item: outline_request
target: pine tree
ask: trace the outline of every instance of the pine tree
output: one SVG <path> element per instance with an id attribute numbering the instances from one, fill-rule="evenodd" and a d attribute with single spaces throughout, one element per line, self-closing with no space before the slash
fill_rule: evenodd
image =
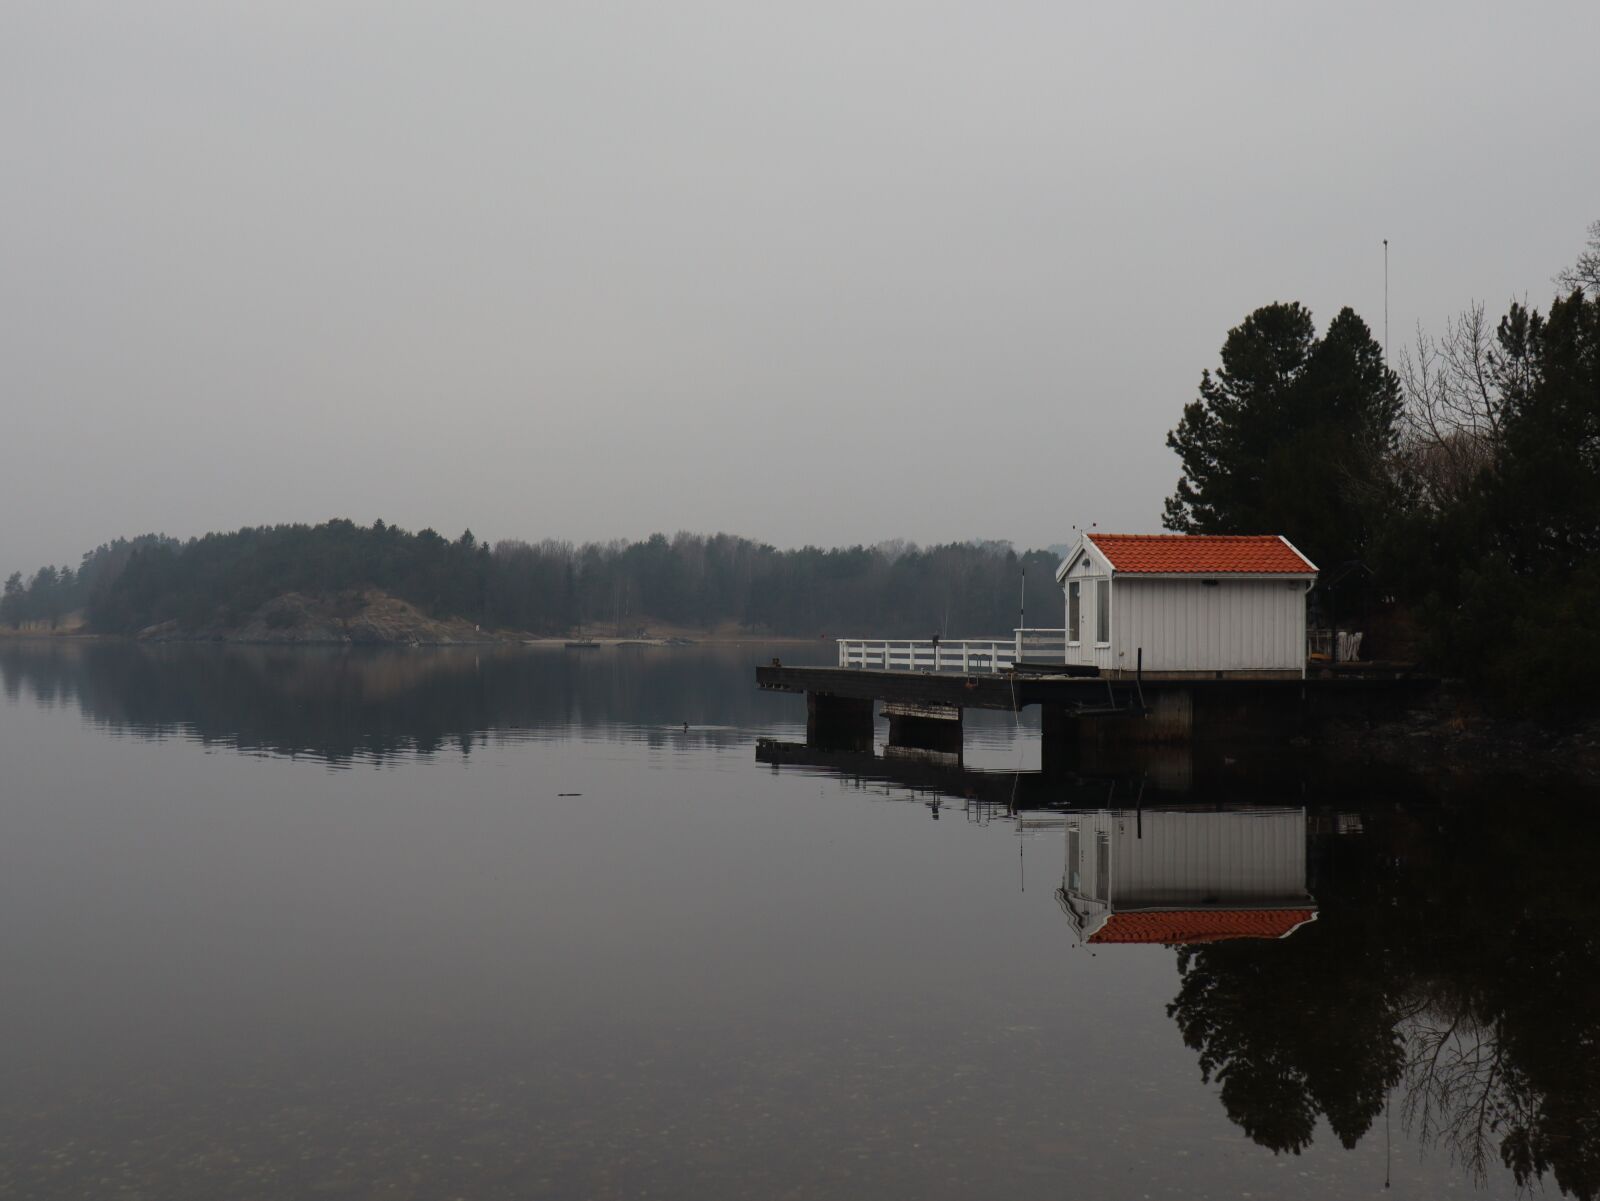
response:
<path id="1" fill-rule="evenodd" d="M 21 572 L 14 572 L 6 579 L 0 598 L 0 622 L 10 625 L 13 629 L 20 628 L 26 614 L 26 593 Z"/>
<path id="2" fill-rule="evenodd" d="M 1178 453 L 1184 472 L 1165 506 L 1164 525 L 1173 531 L 1193 533 L 1282 533 L 1322 567 L 1333 567 L 1368 556 L 1376 531 L 1397 500 L 1386 464 L 1398 440 L 1399 388 L 1366 324 L 1349 308 L 1342 309 L 1319 341 L 1310 312 L 1297 303 L 1275 303 L 1256 310 L 1226 335 L 1217 372 L 1203 372 L 1198 398 L 1186 406 L 1180 423 L 1168 436 L 1168 446 Z"/>

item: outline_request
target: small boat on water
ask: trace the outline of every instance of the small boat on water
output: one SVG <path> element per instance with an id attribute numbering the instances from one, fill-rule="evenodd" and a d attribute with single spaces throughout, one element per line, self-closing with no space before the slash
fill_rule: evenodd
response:
<path id="1" fill-rule="evenodd" d="M 598 641 L 588 640 L 569 640 L 564 643 L 565 649 L 599 649 L 601 645 Z"/>

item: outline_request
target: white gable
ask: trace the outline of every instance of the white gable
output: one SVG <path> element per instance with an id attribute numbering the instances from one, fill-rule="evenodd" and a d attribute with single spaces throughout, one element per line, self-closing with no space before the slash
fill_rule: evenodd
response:
<path id="1" fill-rule="evenodd" d="M 1063 583 L 1070 579 L 1083 579 L 1109 576 L 1112 572 L 1111 565 L 1104 555 L 1084 536 L 1080 534 L 1072 550 L 1057 569 L 1056 580 Z"/>

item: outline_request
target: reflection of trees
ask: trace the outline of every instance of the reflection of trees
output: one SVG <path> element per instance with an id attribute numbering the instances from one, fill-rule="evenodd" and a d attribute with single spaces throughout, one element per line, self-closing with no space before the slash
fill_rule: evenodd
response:
<path id="1" fill-rule="evenodd" d="M 1390 813 L 1368 818 L 1364 836 L 1323 839 L 1313 853 L 1320 918 L 1285 941 L 1227 943 L 1179 951 L 1180 988 L 1169 1010 L 1208 1081 L 1217 1081 L 1228 1116 L 1254 1140 L 1276 1151 L 1300 1151 L 1310 1143 L 1320 1114 L 1347 1148 L 1355 1145 L 1377 1117 L 1391 1087 L 1413 1132 L 1447 1151 L 1480 1181 L 1498 1159 L 1525 1186 L 1549 1177 L 1565 1195 L 1600 1197 L 1600 906 L 1589 848 L 1600 844 L 1600 817 L 1577 804 L 1529 798 L 1516 803 L 1449 806 L 1421 821 Z"/>
<path id="2" fill-rule="evenodd" d="M 1444 1144 L 1461 1163 L 1480 1178 L 1497 1155 L 1521 1185 L 1551 1176 L 1563 1193 L 1586 1198 L 1600 1196 L 1600 957 L 1591 925 L 1573 907 L 1573 893 L 1552 891 L 1549 880 L 1532 880 L 1529 900 L 1499 937 L 1486 936 L 1483 954 L 1451 978 L 1429 981 L 1422 1007 L 1409 1025 L 1405 1109 L 1414 1126 L 1426 1139 Z M 1559 900 L 1559 915 L 1544 906 Z"/>
<path id="3" fill-rule="evenodd" d="M 113 642 L 74 644 L 16 642 L 0 646 L 0 686 L 13 698 L 26 691 L 37 704 L 77 704 L 87 717 L 112 729 L 154 737 L 180 731 L 243 750 L 319 757 L 335 763 L 457 748 L 464 754 L 493 730 L 565 731 L 581 727 L 624 725 L 661 733 L 688 722 L 698 726 L 750 726 L 758 706 L 772 702 L 751 686 L 751 668 L 760 652 L 750 647 L 629 648 L 586 654 L 518 648 L 429 648 L 425 649 L 146 645 Z"/>
<path id="4" fill-rule="evenodd" d="M 1422 1011 L 1408 1024 L 1405 1117 L 1425 1143 L 1442 1143 L 1477 1179 L 1485 1176 L 1493 1159 L 1492 1136 L 1499 1128 L 1518 1124 L 1505 1088 L 1506 1068 L 1504 1045 L 1465 1008 L 1452 1012 Z"/>
<path id="5" fill-rule="evenodd" d="M 1386 1090 L 1399 1078 L 1403 1060 L 1392 999 L 1366 979 L 1332 992 L 1318 986 L 1326 982 L 1310 967 L 1326 951 L 1320 939 L 1300 936 L 1318 932 L 1314 925 L 1286 940 L 1266 945 L 1275 955 L 1248 943 L 1233 943 L 1180 952 L 1181 988 L 1168 1013 L 1177 1020 L 1187 1045 L 1199 1051 L 1203 1078 L 1218 1082 L 1227 1115 L 1255 1141 L 1275 1151 L 1301 1151 L 1311 1143 L 1316 1117 L 1323 1115 L 1346 1148 L 1354 1146 L 1381 1110 Z"/>
<path id="6" fill-rule="evenodd" d="M 1276 1151 L 1301 1151 L 1311 1143 L 1317 1116 L 1323 1116 L 1345 1147 L 1353 1147 L 1381 1110 L 1387 1090 L 1399 1080 L 1404 1061 L 1403 1042 L 1396 1029 L 1402 1003 L 1381 943 L 1369 925 L 1381 923 L 1383 915 L 1365 907 L 1341 914 L 1319 890 L 1319 919 L 1282 940 L 1229 942 L 1179 951 L 1180 991 L 1168 1009 L 1188 1045 L 1199 1052 L 1203 1078 L 1218 1083 L 1228 1116 L 1256 1141 Z M 1362 893 L 1373 886 L 1376 875 L 1340 871 L 1340 881 Z"/>

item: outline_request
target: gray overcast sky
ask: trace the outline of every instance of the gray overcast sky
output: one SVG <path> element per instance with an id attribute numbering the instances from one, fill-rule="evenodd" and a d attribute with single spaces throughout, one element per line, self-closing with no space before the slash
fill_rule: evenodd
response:
<path id="1" fill-rule="evenodd" d="M 8 0 L 0 20 L 0 569 L 65 561 L 110 536 L 342 516 L 487 536 L 592 538 L 720 528 L 780 543 L 1005 537 L 1029 546 L 1065 540 L 1072 523 L 1152 531 L 1178 468 L 1162 442 L 1230 326 L 1262 302 L 1298 298 L 1323 324 L 1348 302 L 1382 334 L 1382 238 L 1390 238 L 1393 345 L 1480 297 L 1498 312 L 1513 295 L 1544 305 L 1600 210 L 1600 4 L 1386 4 L 758 3 L 140 3 Z"/>

